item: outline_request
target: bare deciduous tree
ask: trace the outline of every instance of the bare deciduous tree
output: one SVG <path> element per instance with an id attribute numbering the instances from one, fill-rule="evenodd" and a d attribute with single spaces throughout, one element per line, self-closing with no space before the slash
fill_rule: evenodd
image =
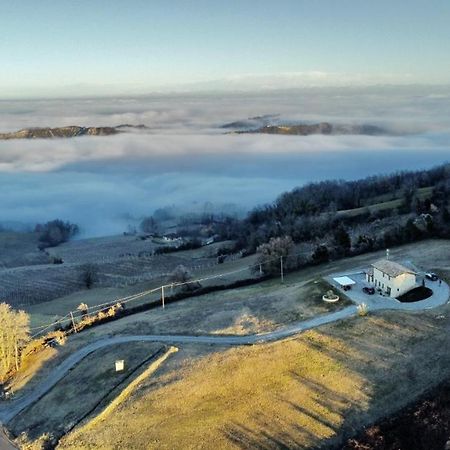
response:
<path id="1" fill-rule="evenodd" d="M 98 266 L 95 264 L 87 263 L 89 264 L 85 264 L 80 267 L 80 279 L 87 289 L 90 289 L 93 285 L 94 283 L 98 281 Z"/>
<path id="2" fill-rule="evenodd" d="M 14 311 L 11 306 L 5 303 L 0 303 L 0 380 L 4 380 L 10 373 L 18 371 L 21 363 L 21 352 L 24 346 L 29 340 L 29 316 L 23 311 Z"/>
<path id="3" fill-rule="evenodd" d="M 290 236 L 283 237 L 271 238 L 268 243 L 260 245 L 257 250 L 259 254 L 258 261 L 263 272 L 271 275 L 280 273 L 280 261 L 283 256 L 284 259 L 284 269 L 292 269 L 295 265 L 295 258 L 289 257 L 292 253 L 294 248 L 294 242 Z M 259 270 L 258 266 L 256 269 Z"/>
<path id="4" fill-rule="evenodd" d="M 192 276 L 189 270 L 183 265 L 180 265 L 175 268 L 170 277 L 170 281 L 174 283 L 184 283 L 180 287 L 182 290 L 189 291 L 197 289 L 201 287 L 201 285 L 198 281 L 190 282 Z"/>
<path id="5" fill-rule="evenodd" d="M 82 317 L 88 316 L 88 310 L 89 308 L 87 304 L 83 302 L 77 307 L 77 311 L 79 311 L 80 312 Z"/>

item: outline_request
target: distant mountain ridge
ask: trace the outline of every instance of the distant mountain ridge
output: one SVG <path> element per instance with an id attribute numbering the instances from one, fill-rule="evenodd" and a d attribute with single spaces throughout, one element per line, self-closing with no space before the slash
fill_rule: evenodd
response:
<path id="1" fill-rule="evenodd" d="M 125 132 L 127 128 L 142 129 L 148 129 L 148 127 L 144 125 L 136 125 L 123 124 L 113 127 L 94 127 L 72 126 L 58 127 L 52 128 L 48 127 L 38 128 L 26 128 L 14 132 L 4 133 L 0 133 L 0 140 L 25 139 L 40 139 L 63 138 L 71 138 L 81 136 L 106 136 L 113 135 Z"/>
<path id="2" fill-rule="evenodd" d="M 221 128 L 227 129 L 250 130 L 269 125 L 273 120 L 278 118 L 280 114 L 267 114 L 265 115 L 250 117 L 247 119 L 235 121 L 222 125 Z"/>
<path id="3" fill-rule="evenodd" d="M 237 130 L 232 133 L 241 134 L 256 133 L 265 134 L 294 135 L 302 136 L 315 135 L 362 135 L 379 136 L 392 134 L 391 132 L 383 128 L 373 125 L 368 124 L 354 125 L 333 124 L 328 122 L 319 122 L 321 123 L 305 124 L 283 125 L 265 125 L 258 128 L 247 130 Z"/>

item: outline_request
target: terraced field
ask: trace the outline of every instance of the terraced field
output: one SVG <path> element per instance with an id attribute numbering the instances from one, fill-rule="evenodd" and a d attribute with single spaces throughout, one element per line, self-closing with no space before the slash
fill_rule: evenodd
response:
<path id="1" fill-rule="evenodd" d="M 116 260 L 118 258 L 129 256 L 150 256 L 158 246 L 149 239 L 143 240 L 135 236 L 107 236 L 109 237 L 94 238 L 70 241 L 53 248 L 48 249 L 49 254 L 62 258 L 65 263 L 73 263 L 77 264 L 89 262 L 96 263 L 102 263 Z"/>
<path id="2" fill-rule="evenodd" d="M 82 253 L 78 253 L 73 259 L 77 259 L 77 263 L 73 262 L 56 265 L 51 264 L 11 268 L 0 270 L 0 300 L 7 300 L 13 307 L 20 307 L 48 301 L 67 295 L 85 288 L 81 278 L 82 264 L 86 262 L 82 257 Z M 216 258 L 201 258 L 194 259 L 184 255 L 171 254 L 167 255 L 141 256 L 135 255 L 124 255 L 120 257 L 110 257 L 102 261 L 98 259 L 94 262 L 98 268 L 98 278 L 97 287 L 123 287 L 157 279 L 163 279 L 169 276 L 176 266 L 182 264 L 192 271 L 198 271 L 217 266 Z"/>
<path id="3" fill-rule="evenodd" d="M 59 265 L 41 265 L 37 266 L 20 267 L 11 269 L 5 269 L 0 271 L 0 301 L 6 301 L 14 307 L 19 307 L 47 301 L 70 293 L 79 290 L 83 287 L 76 267 Z"/>
<path id="4" fill-rule="evenodd" d="M 0 269 L 23 266 L 41 264 L 46 264 L 50 262 L 48 255 L 43 252 L 38 250 L 38 235 L 35 233 L 23 233 L 8 231 L 0 231 Z"/>

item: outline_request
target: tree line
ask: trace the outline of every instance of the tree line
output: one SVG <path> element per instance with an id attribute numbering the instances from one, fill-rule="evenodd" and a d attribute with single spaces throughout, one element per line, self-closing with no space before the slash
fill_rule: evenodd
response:
<path id="1" fill-rule="evenodd" d="M 317 183 L 311 183 L 280 195 L 274 203 L 261 206 L 252 210 L 244 220 L 235 220 L 229 219 L 216 227 L 215 232 L 223 239 L 235 239 L 236 245 L 233 251 L 244 250 L 247 254 L 254 253 L 273 238 L 290 237 L 294 244 L 309 243 L 314 247 L 308 258 L 310 263 L 317 263 L 344 256 L 361 253 L 430 237 L 450 237 L 450 220 L 448 199 L 450 194 L 450 163 L 427 170 L 395 173 L 391 175 L 374 176 L 354 181 L 325 181 Z M 381 210 L 364 208 L 371 204 L 394 200 L 398 200 L 399 204 L 396 208 Z M 349 210 L 364 207 L 357 215 L 343 214 L 338 211 Z M 420 195 L 420 188 L 430 188 L 430 194 L 424 197 Z"/>
<path id="2" fill-rule="evenodd" d="M 37 224 L 35 227 L 35 232 L 40 234 L 39 239 L 40 243 L 39 247 L 43 249 L 47 247 L 54 247 L 62 243 L 66 242 L 80 232 L 78 225 L 58 219 L 56 219 L 43 224 Z"/>

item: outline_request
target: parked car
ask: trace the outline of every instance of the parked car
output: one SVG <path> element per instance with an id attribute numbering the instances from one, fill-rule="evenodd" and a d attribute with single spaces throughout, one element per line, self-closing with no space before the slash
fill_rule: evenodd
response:
<path id="1" fill-rule="evenodd" d="M 363 287 L 363 292 L 369 295 L 374 295 L 375 293 L 375 288 L 371 287 Z"/>
<path id="2" fill-rule="evenodd" d="M 425 274 L 426 278 L 432 281 L 437 281 L 439 278 L 436 274 L 432 272 L 429 272 Z"/>

